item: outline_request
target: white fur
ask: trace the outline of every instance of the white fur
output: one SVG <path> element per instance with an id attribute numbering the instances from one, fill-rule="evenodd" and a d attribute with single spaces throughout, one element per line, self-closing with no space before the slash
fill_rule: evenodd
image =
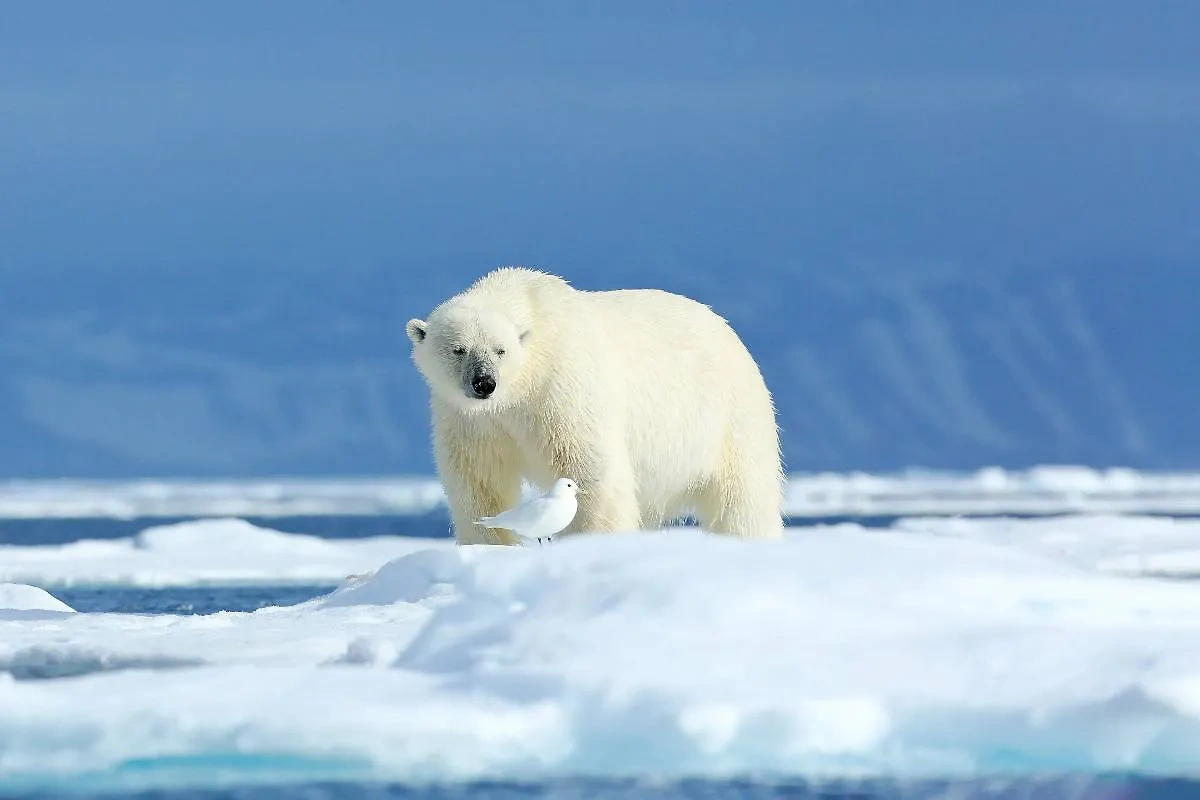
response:
<path id="1" fill-rule="evenodd" d="M 501 268 L 436 307 L 426 322 L 415 319 L 406 324 L 415 362 L 430 388 L 435 462 L 448 497 L 458 543 L 517 543 L 510 530 L 482 528 L 474 522 L 519 503 L 522 477 L 546 491 L 559 477 L 571 475 L 582 489 L 578 513 L 563 534 L 657 528 L 690 513 L 710 532 L 775 539 L 782 534 L 782 467 L 773 402 L 754 359 L 728 324 L 704 304 L 660 290 L 579 291 L 557 276 L 522 268 Z M 497 389 L 487 400 L 474 399 L 464 390 L 463 363 L 483 363 L 495 373 Z M 456 345 L 466 349 L 466 357 L 453 355 Z"/>

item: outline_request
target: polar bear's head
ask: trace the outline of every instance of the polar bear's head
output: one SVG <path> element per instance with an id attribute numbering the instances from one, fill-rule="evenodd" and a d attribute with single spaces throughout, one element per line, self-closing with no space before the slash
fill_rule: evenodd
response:
<path id="1" fill-rule="evenodd" d="M 466 412 L 494 411 L 504 407 L 514 394 L 521 378 L 526 356 L 525 343 L 529 330 L 507 313 L 473 304 L 452 302 L 436 308 L 427 321 L 412 319 L 406 325 L 406 332 L 413 344 L 413 359 L 433 393 Z"/>

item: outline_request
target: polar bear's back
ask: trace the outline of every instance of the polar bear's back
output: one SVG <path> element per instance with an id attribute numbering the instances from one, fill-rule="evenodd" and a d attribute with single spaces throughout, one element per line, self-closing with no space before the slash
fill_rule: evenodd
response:
<path id="1" fill-rule="evenodd" d="M 678 514 L 695 487 L 712 478 L 712 466 L 724 463 L 724 452 L 731 442 L 753 439 L 767 443 L 767 452 L 776 440 L 772 402 L 760 372 L 744 344 L 726 321 L 705 305 L 683 296 L 651 288 L 580 293 L 580 297 L 593 311 L 582 316 L 603 326 L 613 379 L 614 400 L 627 410 L 625 431 L 645 495 L 640 499 L 667 520 Z"/>
<path id="2" fill-rule="evenodd" d="M 724 319 L 705 305 L 684 296 L 654 289 L 634 289 L 580 293 L 598 313 L 588 316 L 603 325 L 607 339 L 622 359 L 622 369 L 633 374 L 640 372 L 660 383 L 670 377 L 683 378 L 688 386 L 696 387 L 711 401 L 721 401 L 725 389 L 741 390 L 743 384 L 729 381 L 732 375 L 754 384 L 762 383 L 758 369 L 741 340 Z"/>

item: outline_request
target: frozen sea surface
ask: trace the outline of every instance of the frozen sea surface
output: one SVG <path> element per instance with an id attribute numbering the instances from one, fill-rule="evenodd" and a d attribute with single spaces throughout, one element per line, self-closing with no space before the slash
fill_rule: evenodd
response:
<path id="1" fill-rule="evenodd" d="M 335 796 L 453 792 L 480 781 L 473 796 L 639 795 L 648 777 L 660 782 L 653 796 L 819 796 L 831 786 L 882 798 L 971 789 L 961 796 L 1026 796 L 985 791 L 1058 787 L 1045 796 L 1150 796 L 1200 773 L 1200 581 L 1200 521 L 1082 514 L 1041 520 L 908 518 L 881 529 L 850 524 L 791 528 L 782 543 L 746 543 L 705 536 L 694 529 L 578 538 L 539 548 L 453 547 L 448 541 L 396 536 L 334 541 L 272 531 L 230 519 L 162 526 L 137 539 L 0 549 L 5 610 L 0 610 L 0 792 L 142 790 L 178 792 L 255 785 L 303 793 L 324 782 Z"/>
<path id="2" fill-rule="evenodd" d="M 897 474 L 837 473 L 796 474 L 789 476 L 784 513 L 797 519 L 849 516 L 905 516 L 928 514 L 1159 513 L 1177 515 L 1200 515 L 1200 472 L 1143 472 L 1129 469 L 1047 465 L 1021 471 L 987 468 L 967 474 L 917 470 Z M 439 482 L 422 477 L 382 477 L 350 479 L 289 478 L 229 481 L 209 480 L 16 480 L 0 482 L 0 520 L 76 520 L 193 517 L 294 517 L 432 515 L 444 506 L 444 495 Z"/>
<path id="3" fill-rule="evenodd" d="M 136 586 L 149 587 L 214 584 L 235 585 L 336 583 L 353 574 L 369 570 L 398 555 L 422 549 L 452 547 L 452 540 L 390 535 L 335 540 L 306 534 L 289 533 L 260 527 L 239 519 L 210 519 L 151 526 L 132 536 L 109 539 L 80 539 L 57 545 L 0 545 L 0 581 L 35 584 Z"/>
<path id="4" fill-rule="evenodd" d="M 1192 797 L 1200 791 L 1200 556 L 1200 480 L 1191 475 L 1043 468 L 1019 473 L 796 476 L 789 485 L 790 528 L 785 542 L 752 544 L 715 539 L 692 529 L 568 540 L 543 548 L 455 548 L 448 539 L 440 493 L 421 480 L 7 484 L 0 497 L 0 797 L 138 792 L 147 797 L 703 797 Z"/>

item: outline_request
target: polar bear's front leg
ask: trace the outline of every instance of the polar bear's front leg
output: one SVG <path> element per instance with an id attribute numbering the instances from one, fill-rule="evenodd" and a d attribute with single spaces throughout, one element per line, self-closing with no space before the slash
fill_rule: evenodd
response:
<path id="1" fill-rule="evenodd" d="M 624 444 L 627 438 L 609 414 L 610 409 L 567 405 L 545 409 L 540 417 L 533 439 L 542 441 L 542 454 L 554 478 L 567 477 L 573 479 L 579 488 L 577 513 L 571 522 L 555 539 L 583 532 L 608 532 L 639 530 L 641 518 L 635 475 Z M 570 393 L 560 389 L 564 397 Z"/>
<path id="2" fill-rule="evenodd" d="M 579 508 L 573 522 L 564 533 L 595 532 L 632 532 L 640 529 L 640 516 L 636 494 L 632 481 L 601 481 L 590 483 L 586 482 L 579 484 L 583 494 L 578 498 Z"/>
<path id="3" fill-rule="evenodd" d="M 559 536 L 585 532 L 622 532 L 635 531 L 640 528 L 641 518 L 634 476 L 631 468 L 617 456 L 587 459 L 580 463 L 566 464 L 559 469 L 560 474 L 568 476 L 579 475 L 575 480 L 580 489 L 577 513 L 569 527 Z"/>
<path id="4" fill-rule="evenodd" d="M 452 418 L 434 426 L 435 462 L 447 497 L 455 538 L 458 544 L 519 544 L 519 539 L 507 529 L 490 529 L 475 523 L 479 518 L 497 514 L 518 504 L 521 499 L 521 474 L 514 444 L 500 431 L 473 429 L 469 431 Z"/>

